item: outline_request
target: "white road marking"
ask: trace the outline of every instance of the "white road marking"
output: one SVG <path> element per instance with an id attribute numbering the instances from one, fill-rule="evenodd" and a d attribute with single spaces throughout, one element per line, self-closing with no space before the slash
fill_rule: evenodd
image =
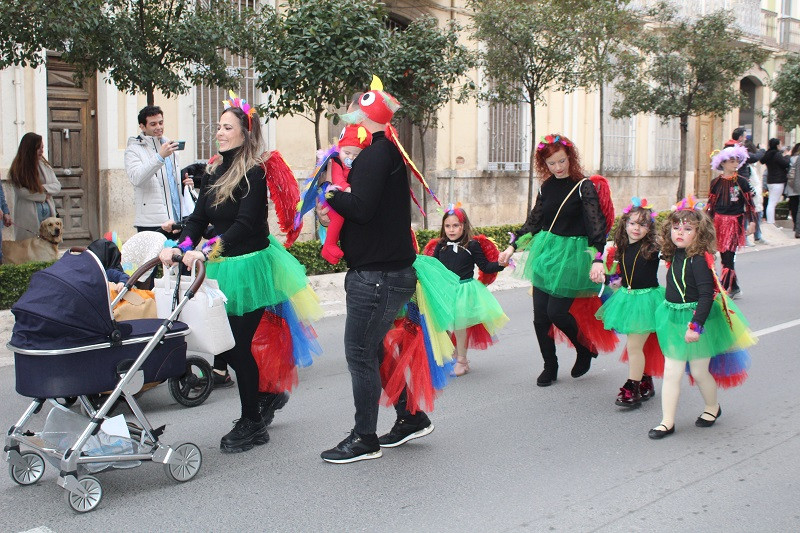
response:
<path id="1" fill-rule="evenodd" d="M 773 333 L 796 326 L 800 325 L 800 319 L 787 322 L 770 327 L 766 328 L 753 332 L 755 336 L 759 337 Z"/>

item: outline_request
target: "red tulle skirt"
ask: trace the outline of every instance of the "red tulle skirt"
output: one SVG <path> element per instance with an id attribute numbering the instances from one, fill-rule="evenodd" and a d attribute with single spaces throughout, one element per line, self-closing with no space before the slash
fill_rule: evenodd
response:
<path id="1" fill-rule="evenodd" d="M 614 331 L 605 329 L 602 321 L 596 318 L 595 313 L 602 307 L 602 302 L 598 296 L 592 296 L 583 298 L 575 298 L 570 308 L 570 313 L 576 320 L 578 327 L 578 341 L 591 351 L 595 353 L 609 353 L 614 351 L 619 343 L 619 338 Z M 556 342 L 573 345 L 566 335 L 554 325 L 551 328 L 550 333 Z"/>
<path id="2" fill-rule="evenodd" d="M 664 369 L 664 357 L 657 339 L 657 335 L 654 332 L 649 334 L 643 348 L 645 363 L 644 374 L 654 377 L 663 377 Z M 627 348 L 625 348 L 620 359 L 621 362 L 628 363 L 628 353 Z"/>
<path id="3" fill-rule="evenodd" d="M 716 232 L 717 242 L 717 247 L 719 252 L 735 251 L 740 247 L 744 247 L 746 243 L 745 238 L 745 230 L 743 224 L 743 215 L 723 215 L 718 213 L 714 215 L 714 224 Z"/>

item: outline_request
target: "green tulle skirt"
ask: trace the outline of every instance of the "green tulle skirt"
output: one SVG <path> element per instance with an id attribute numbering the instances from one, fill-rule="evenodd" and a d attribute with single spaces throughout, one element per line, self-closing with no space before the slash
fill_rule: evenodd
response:
<path id="1" fill-rule="evenodd" d="M 704 326 L 704 330 L 698 342 L 690 343 L 685 342 L 685 335 L 689 323 L 693 317 L 698 302 L 678 303 L 663 301 L 655 311 L 656 332 L 658 340 L 665 357 L 686 361 L 705 358 L 710 358 L 722 353 L 745 349 L 754 344 L 756 340 L 750 332 L 746 319 L 731 299 L 724 298 L 729 312 L 724 311 L 721 295 L 717 295 Z"/>
<path id="2" fill-rule="evenodd" d="M 262 250 L 239 256 L 224 257 L 206 262 L 207 277 L 218 280 L 220 288 L 227 298 L 226 311 L 229 315 L 240 316 L 248 312 L 287 301 L 291 301 L 299 318 L 304 321 L 315 320 L 323 315 L 316 295 L 309 285 L 304 266 L 281 245 L 274 237 L 269 235 L 270 246 Z"/>
<path id="3" fill-rule="evenodd" d="M 458 286 L 454 308 L 454 330 L 462 330 L 480 324 L 484 326 L 490 335 L 493 335 L 509 321 L 497 300 L 483 283 L 474 279 L 460 281 Z"/>
<path id="4" fill-rule="evenodd" d="M 425 312 L 432 321 L 436 330 L 442 332 L 452 330 L 454 322 L 454 303 L 457 296 L 459 285 L 459 277 L 444 266 L 439 260 L 429 256 L 417 255 L 413 264 L 418 280 L 420 291 L 424 292 Z"/>
<path id="5" fill-rule="evenodd" d="M 522 268 L 515 269 L 515 275 L 530 281 L 537 288 L 553 296 L 568 298 L 585 297 L 597 294 L 602 284 L 593 283 L 589 276 L 595 253 L 594 249 L 589 249 L 587 236 L 569 237 L 554 234 L 548 231 L 541 231 L 534 236 L 529 247 L 522 256 Z"/>
<path id="6" fill-rule="evenodd" d="M 655 311 L 665 299 L 665 289 L 659 286 L 654 288 L 636 289 L 619 288 L 602 306 L 597 312 L 595 316 L 602 321 L 605 329 L 612 330 L 625 334 L 641 334 L 650 333 L 656 331 Z"/>

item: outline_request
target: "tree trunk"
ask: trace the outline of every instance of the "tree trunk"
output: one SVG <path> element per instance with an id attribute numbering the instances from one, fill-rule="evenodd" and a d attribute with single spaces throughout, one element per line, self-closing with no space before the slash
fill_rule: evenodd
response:
<path id="1" fill-rule="evenodd" d="M 686 162 L 688 129 L 688 115 L 684 114 L 680 116 L 680 155 L 679 178 L 676 201 L 679 201 L 686 196 L 686 176 L 687 166 Z"/>
<path id="2" fill-rule="evenodd" d="M 599 89 L 599 132 L 600 136 L 599 151 L 599 166 L 598 173 L 603 176 L 604 172 L 604 113 L 605 115 L 604 106 L 604 84 L 602 79 L 598 85 Z"/>
<path id="3" fill-rule="evenodd" d="M 535 156 L 535 152 L 537 144 L 535 133 L 536 131 L 536 124 L 535 111 L 536 109 L 533 98 L 530 98 L 531 103 L 530 107 L 531 119 L 531 133 L 530 156 L 528 178 L 528 192 L 526 218 L 532 209 L 533 203 Z"/>
<path id="4" fill-rule="evenodd" d="M 315 111 L 315 122 L 314 120 L 315 133 L 316 149 L 317 151 L 321 150 L 320 127 L 320 123 L 321 117 L 323 110 L 317 108 Z"/>
<path id="5" fill-rule="evenodd" d="M 425 131 L 422 127 L 418 127 L 419 137 L 420 135 L 421 166 L 420 171 L 423 176 L 426 176 L 426 159 L 425 144 L 424 140 L 425 136 Z M 428 194 L 423 184 L 422 189 L 422 210 L 424 211 L 423 222 L 423 228 L 428 230 Z"/>
<path id="6" fill-rule="evenodd" d="M 146 91 L 147 103 L 148 106 L 152 106 L 155 105 L 154 100 L 154 89 L 153 87 L 149 87 Z"/>

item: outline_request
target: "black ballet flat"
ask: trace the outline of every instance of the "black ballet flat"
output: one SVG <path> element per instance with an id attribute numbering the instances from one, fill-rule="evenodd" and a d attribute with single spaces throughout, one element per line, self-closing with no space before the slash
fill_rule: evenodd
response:
<path id="1" fill-rule="evenodd" d="M 660 424 L 655 428 L 649 430 L 648 437 L 655 440 L 664 438 L 665 436 L 670 435 L 674 433 L 675 429 L 674 424 L 672 428 L 667 429 L 664 424 Z M 658 428 L 665 428 L 662 430 Z"/>
<path id="2" fill-rule="evenodd" d="M 719 406 L 717 414 L 715 415 L 706 411 L 705 410 L 703 414 L 714 417 L 712 420 L 708 420 L 701 417 L 703 416 L 698 417 L 695 423 L 696 427 L 710 427 L 714 425 L 717 419 L 721 414 L 721 406 Z"/>

